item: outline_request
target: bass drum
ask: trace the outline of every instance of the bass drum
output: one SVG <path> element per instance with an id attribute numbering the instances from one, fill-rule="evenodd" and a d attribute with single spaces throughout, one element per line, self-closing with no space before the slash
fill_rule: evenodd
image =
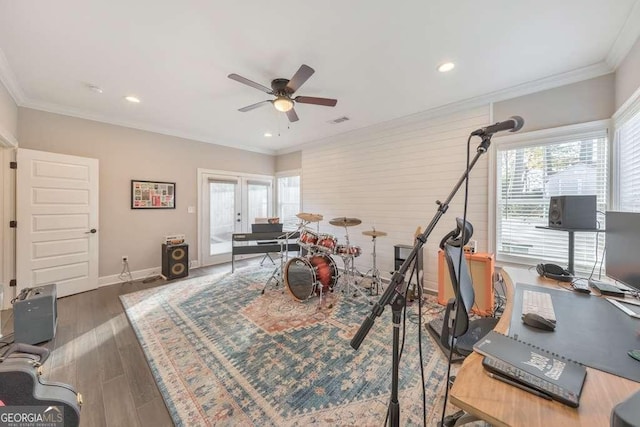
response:
<path id="1" fill-rule="evenodd" d="M 304 301 L 314 295 L 314 293 L 319 294 L 320 286 L 322 287 L 322 293 L 327 292 L 335 286 L 338 276 L 338 271 L 334 260 L 328 255 L 315 255 L 310 257 L 300 258 L 294 258 L 288 261 L 284 269 L 284 279 L 286 288 L 297 301 Z"/>

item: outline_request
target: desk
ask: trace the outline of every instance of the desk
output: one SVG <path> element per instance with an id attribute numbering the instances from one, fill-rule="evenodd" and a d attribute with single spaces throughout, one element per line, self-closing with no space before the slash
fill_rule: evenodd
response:
<path id="1" fill-rule="evenodd" d="M 245 254 L 250 254 L 269 253 L 276 252 L 280 253 L 282 249 L 281 245 L 285 245 L 288 240 L 296 240 L 299 236 L 298 231 L 288 234 L 289 239 L 285 239 L 287 232 L 272 232 L 250 233 L 238 233 L 232 234 L 232 272 L 234 272 L 234 261 L 236 255 Z M 277 241 L 276 243 L 268 244 L 250 244 L 238 245 L 237 242 L 259 242 L 261 241 Z M 297 243 L 288 242 L 288 251 L 299 251 L 300 247 Z"/>
<path id="2" fill-rule="evenodd" d="M 562 426 L 608 426 L 612 408 L 640 389 L 640 384 L 602 371 L 587 367 L 587 375 L 580 402 L 580 407 L 575 409 L 554 401 L 548 401 L 488 377 L 482 366 L 482 356 L 474 352 L 465 359 L 459 371 L 450 393 L 452 403 L 462 409 L 496 426 L 537 426 L 541 427 Z M 494 329 L 499 332 L 507 333 L 513 307 L 514 285 L 518 282 L 548 286 L 558 289 L 555 281 L 539 277 L 534 271 L 508 267 L 503 273 L 507 295 L 507 303 L 503 316 Z"/>

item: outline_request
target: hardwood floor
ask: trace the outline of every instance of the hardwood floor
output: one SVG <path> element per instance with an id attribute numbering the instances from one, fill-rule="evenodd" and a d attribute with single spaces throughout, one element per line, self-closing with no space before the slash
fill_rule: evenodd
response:
<path id="1" fill-rule="evenodd" d="M 130 325 L 119 299 L 120 295 L 148 288 L 168 284 L 165 280 L 159 279 L 148 283 L 141 281 L 111 285 L 87 292 L 58 299 L 58 324 L 55 338 L 44 345 L 51 350 L 50 356 L 43 366 L 45 379 L 69 384 L 82 394 L 84 402 L 81 411 L 81 427 L 106 426 L 151 426 L 173 426 L 172 421 L 149 368 L 141 347 Z M 189 278 L 232 271 L 229 263 L 215 266 L 190 270 Z M 9 311 L 4 311 L 2 318 L 2 332 L 5 336 L 13 331 L 13 317 Z M 237 266 L 259 263 L 260 258 L 236 262 Z"/>

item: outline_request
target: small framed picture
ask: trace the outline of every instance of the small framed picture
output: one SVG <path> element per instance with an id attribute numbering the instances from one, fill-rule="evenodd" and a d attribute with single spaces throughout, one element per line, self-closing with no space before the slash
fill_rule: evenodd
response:
<path id="1" fill-rule="evenodd" d="M 136 180 L 131 180 L 131 209 L 175 209 L 175 183 L 171 182 L 148 181 Z"/>

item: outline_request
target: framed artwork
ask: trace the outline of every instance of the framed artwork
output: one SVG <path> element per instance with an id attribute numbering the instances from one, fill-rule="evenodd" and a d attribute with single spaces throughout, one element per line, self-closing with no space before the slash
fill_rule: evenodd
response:
<path id="1" fill-rule="evenodd" d="M 175 183 L 169 182 L 131 180 L 131 209 L 175 209 Z"/>

